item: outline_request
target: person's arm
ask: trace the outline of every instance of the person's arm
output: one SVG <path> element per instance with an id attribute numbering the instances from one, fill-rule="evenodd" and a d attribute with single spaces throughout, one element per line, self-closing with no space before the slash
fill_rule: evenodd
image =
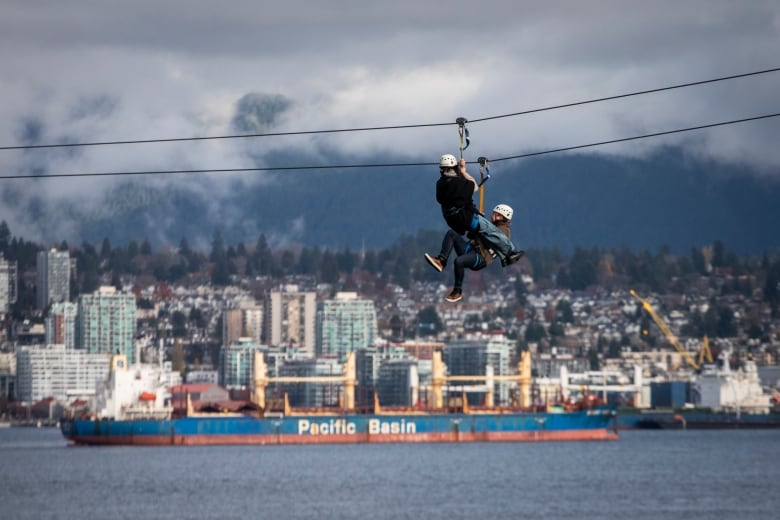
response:
<path id="1" fill-rule="evenodd" d="M 473 190 L 475 193 L 478 189 L 478 184 L 474 178 L 467 172 L 466 167 L 466 159 L 460 158 L 458 166 L 458 173 L 464 178 L 472 182 L 474 186 Z"/>

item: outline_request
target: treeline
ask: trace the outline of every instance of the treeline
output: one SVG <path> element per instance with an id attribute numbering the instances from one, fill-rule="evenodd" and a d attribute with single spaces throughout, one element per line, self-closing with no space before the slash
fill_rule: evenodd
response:
<path id="1" fill-rule="evenodd" d="M 64 241 L 55 247 L 68 251 L 77 263 L 77 276 L 73 283 L 73 296 L 94 290 L 102 283 L 119 284 L 122 275 L 147 276 L 170 284 L 208 282 L 220 286 L 231 284 L 239 276 L 280 278 L 291 275 L 306 275 L 322 282 L 336 285 L 358 275 L 378 277 L 406 288 L 415 282 L 442 281 L 442 277 L 421 260 L 424 252 L 438 253 L 441 237 L 440 231 L 421 231 L 414 235 L 402 235 L 393 246 L 382 249 L 360 250 L 297 246 L 271 248 L 265 235 L 261 234 L 254 243 L 224 244 L 220 231 L 215 231 L 209 252 L 193 249 L 184 237 L 176 248 L 164 247 L 154 252 L 148 240 L 130 242 L 126 245 L 112 245 L 106 237 L 98 247 L 85 241 L 74 247 Z M 519 266 L 533 277 L 538 287 L 583 290 L 595 286 L 608 288 L 633 287 L 656 293 L 685 292 L 695 278 L 721 275 L 718 289 L 722 294 L 735 293 L 750 295 L 759 289 L 776 312 L 780 299 L 780 256 L 766 253 L 759 257 L 735 255 L 720 240 L 707 247 L 692 247 L 687 254 L 674 255 L 664 246 L 654 252 L 633 250 L 577 247 L 571 254 L 555 248 L 530 249 Z M 0 251 L 6 259 L 17 262 L 20 275 L 19 300 L 23 307 L 33 301 L 34 292 L 30 295 L 30 278 L 21 275 L 35 270 L 37 252 L 46 247 L 13 235 L 4 220 L 0 225 Z M 500 267 L 483 270 L 480 276 L 487 281 L 505 275 Z"/>

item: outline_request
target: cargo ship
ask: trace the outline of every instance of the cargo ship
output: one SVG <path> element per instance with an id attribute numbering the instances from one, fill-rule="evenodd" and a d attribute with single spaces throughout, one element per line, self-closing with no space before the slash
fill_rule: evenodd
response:
<path id="1" fill-rule="evenodd" d="M 153 385 L 161 379 L 147 375 L 139 368 L 128 369 L 122 356 L 115 356 L 109 378 L 97 391 L 96 415 L 88 417 L 73 417 L 61 421 L 61 430 L 64 437 L 79 445 L 252 445 L 364 443 L 589 441 L 616 440 L 618 435 L 614 427 L 614 408 L 583 403 L 569 409 L 558 406 L 530 407 L 494 407 L 488 394 L 486 406 L 470 407 L 464 394 L 454 407 L 452 401 L 444 405 L 440 388 L 449 380 L 465 380 L 463 376 L 447 376 L 439 357 L 434 355 L 433 400 L 430 408 L 417 407 L 398 410 L 383 408 L 375 394 L 374 405 L 370 411 L 357 412 L 354 405 L 354 358 L 347 358 L 343 376 L 336 377 L 345 387 L 344 406 L 338 409 L 297 410 L 290 407 L 286 396 L 280 410 L 265 401 L 265 390 L 267 383 L 285 378 L 268 378 L 262 355 L 257 354 L 254 363 L 253 399 L 244 409 L 230 412 L 205 413 L 195 410 L 189 395 L 180 417 L 163 395 L 162 388 Z M 505 377 L 517 378 L 524 389 L 530 379 L 530 358 L 524 356 L 516 376 L 467 376 L 472 379 L 483 377 L 489 381 Z"/>
<path id="2" fill-rule="evenodd" d="M 717 429 L 771 429 L 780 428 L 780 413 L 748 414 L 741 414 L 734 412 L 687 412 L 660 414 L 656 416 L 647 416 L 638 420 L 637 426 L 641 429 L 686 430 Z"/>
<path id="3" fill-rule="evenodd" d="M 612 427 L 612 413 L 610 409 L 597 408 L 578 412 L 481 414 L 451 413 L 415 415 L 404 414 L 400 415 L 348 414 L 331 416 L 267 417 L 238 416 L 232 417 L 188 417 L 166 420 L 142 419 L 128 420 L 70 419 L 60 423 L 64 437 L 80 445 L 167 445 L 298 444 L 441 442 L 536 441 L 611 440 L 618 438 Z"/>
<path id="4" fill-rule="evenodd" d="M 626 410 L 617 408 L 616 426 L 619 430 L 642 429 L 659 429 L 670 430 L 693 429 L 763 429 L 780 428 L 780 412 L 774 411 L 767 413 L 742 413 L 696 409 L 664 410 Z"/>
<path id="5" fill-rule="evenodd" d="M 763 429 L 780 428 L 780 392 L 774 387 L 767 392 L 759 377 L 756 363 L 750 358 L 742 360 L 742 366 L 737 370 L 733 370 L 730 365 L 731 351 L 724 351 L 719 357 L 720 365 L 712 364 L 703 365 L 700 372 L 689 381 L 678 381 L 651 383 L 650 388 L 653 402 L 657 393 L 664 408 L 649 409 L 623 408 L 617 410 L 617 429 Z"/>

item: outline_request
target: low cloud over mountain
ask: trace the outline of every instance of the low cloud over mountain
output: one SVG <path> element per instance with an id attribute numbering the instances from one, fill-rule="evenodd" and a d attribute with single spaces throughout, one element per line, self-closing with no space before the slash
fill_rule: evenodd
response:
<path id="1" fill-rule="evenodd" d="M 84 239 L 95 244 L 107 236 L 114 244 L 147 237 L 152 243 L 177 245 L 183 236 L 193 245 L 208 248 L 214 232 L 218 229 L 227 243 L 254 243 L 262 232 L 274 246 L 292 243 L 339 248 L 383 247 L 392 244 L 403 234 L 413 234 L 421 229 L 446 230 L 433 194 L 438 172 L 435 166 L 404 168 L 371 168 L 341 171 L 292 171 L 275 174 L 273 182 L 252 185 L 227 178 L 218 199 L 186 182 L 161 188 L 135 179 L 114 187 L 99 204 L 89 209 L 63 201 L 56 207 L 29 204 L 26 210 L 34 213 L 47 242 Z M 576 246 L 628 247 L 653 250 L 664 244 L 678 251 L 720 240 L 735 251 L 757 253 L 780 246 L 780 235 L 772 229 L 780 219 L 780 182 L 771 178 L 746 175 L 740 170 L 689 161 L 676 149 L 645 159 L 607 159 L 591 156 L 571 156 L 494 164 L 491 168 L 492 177 L 485 186 L 487 211 L 500 201 L 514 206 L 513 238 L 522 247 L 560 247 L 568 250 Z M 349 160 L 333 157 L 334 162 Z"/>

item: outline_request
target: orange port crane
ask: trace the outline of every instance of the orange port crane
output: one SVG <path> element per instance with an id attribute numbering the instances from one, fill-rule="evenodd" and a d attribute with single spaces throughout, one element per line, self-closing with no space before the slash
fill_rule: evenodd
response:
<path id="1" fill-rule="evenodd" d="M 648 301 L 642 298 L 632 289 L 628 293 L 640 302 L 643 308 L 650 316 L 662 331 L 668 340 L 682 356 L 691 368 L 695 370 L 699 370 L 701 366 L 681 344 L 669 327 L 657 313 Z M 705 342 L 707 351 L 709 353 L 708 342 Z"/>

